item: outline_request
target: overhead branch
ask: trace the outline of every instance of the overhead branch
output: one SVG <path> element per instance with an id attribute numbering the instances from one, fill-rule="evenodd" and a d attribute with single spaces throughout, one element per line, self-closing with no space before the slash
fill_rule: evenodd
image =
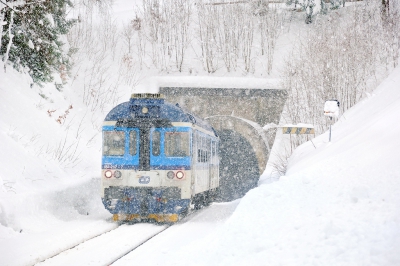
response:
<path id="1" fill-rule="evenodd" d="M 12 10 L 16 13 L 21 12 L 13 8 L 16 7 L 27 5 L 35 4 L 44 2 L 47 0 L 42 0 L 27 2 L 24 0 L 19 0 L 12 2 L 8 2 L 4 0 L 0 0 L 0 3 L 4 4 L 4 5 Z"/>

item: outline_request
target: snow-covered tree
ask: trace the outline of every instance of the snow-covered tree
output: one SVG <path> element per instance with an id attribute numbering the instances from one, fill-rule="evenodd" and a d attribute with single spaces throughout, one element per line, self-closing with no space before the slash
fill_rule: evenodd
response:
<path id="1" fill-rule="evenodd" d="M 341 113 L 352 107 L 361 99 L 366 96 L 373 87 L 373 83 L 384 71 L 396 66 L 399 58 L 400 42 L 400 23 L 399 14 L 392 13 L 390 20 L 381 16 L 379 7 L 380 2 L 366 1 L 364 3 L 349 8 L 347 12 L 349 19 L 343 20 L 341 16 L 331 12 L 326 19 L 322 19 L 310 26 L 304 34 L 304 38 L 296 44 L 292 54 L 288 58 L 284 69 L 282 86 L 290 93 L 287 102 L 288 123 L 309 123 L 315 126 L 317 134 L 324 132 L 329 124 L 321 114 L 321 104 L 329 99 L 336 99 L 340 101 Z"/>
<path id="2" fill-rule="evenodd" d="M 2 46 L 3 28 L 5 26 L 8 24 L 7 28 L 8 28 L 9 43 L 7 44 L 8 50 L 5 54 L 5 58 L 8 59 L 8 53 L 12 42 L 13 35 L 11 32 L 11 30 L 13 26 L 13 20 L 15 9 L 16 7 L 20 7 L 25 5 L 27 4 L 25 0 L 13 1 L 9 1 L 4 0 L 0 1 L 0 47 Z M 11 10 L 11 17 L 9 22 L 8 23 L 5 19 L 5 14 L 7 9 Z"/>
<path id="3" fill-rule="evenodd" d="M 72 5 L 69 0 L 62 0 L 24 1 L 17 5 L 11 8 L 11 4 L 15 2 L 2 0 L 7 5 L 2 10 L 2 15 L 7 24 L 3 26 L 7 29 L 8 33 L 3 35 L 0 52 L 3 56 L 3 60 L 11 62 L 14 67 L 20 71 L 27 71 L 31 76 L 34 82 L 40 84 L 44 82 L 51 82 L 53 79 L 53 73 L 58 73 L 64 70 L 69 65 L 68 58 L 62 46 L 61 36 L 66 34 L 74 21 L 66 19 L 66 7 Z"/>
<path id="4" fill-rule="evenodd" d="M 252 2 L 253 15 L 256 19 L 260 35 L 260 41 L 261 55 L 266 55 L 267 63 L 267 73 L 270 74 L 272 70 L 272 66 L 276 41 L 279 35 L 281 26 L 281 17 L 278 13 L 278 8 L 274 5 L 269 6 L 269 0 L 256 0 Z"/>
<path id="5" fill-rule="evenodd" d="M 217 9 L 214 5 L 203 3 L 205 1 L 200 1 L 197 5 L 198 31 L 197 35 L 198 39 L 201 49 L 201 59 L 204 69 L 209 73 L 214 73 L 219 67 L 219 53 L 217 44 L 215 39 L 217 35 L 217 30 L 219 18 L 219 14 Z"/>
<path id="6" fill-rule="evenodd" d="M 328 11 L 328 9 L 337 9 L 345 5 L 345 0 L 330 0 L 328 4 L 326 4 L 326 0 L 286 0 L 286 5 L 290 6 L 294 5 L 295 10 L 298 6 L 305 11 L 305 17 L 306 15 L 305 22 L 307 24 L 312 23 L 313 16 L 314 16 L 319 13 L 326 14 Z M 387 0 L 381 0 L 384 1 L 389 1 Z"/>
<path id="7" fill-rule="evenodd" d="M 188 47 L 190 43 L 190 27 L 192 11 L 192 5 L 191 1 L 181 0 L 143 0 L 142 12 L 139 16 L 143 19 L 140 20 L 143 28 L 137 31 L 138 35 L 143 33 L 151 45 L 151 57 L 153 65 L 157 68 L 163 71 L 168 71 L 174 68 L 181 72 L 182 72 L 184 58 Z"/>

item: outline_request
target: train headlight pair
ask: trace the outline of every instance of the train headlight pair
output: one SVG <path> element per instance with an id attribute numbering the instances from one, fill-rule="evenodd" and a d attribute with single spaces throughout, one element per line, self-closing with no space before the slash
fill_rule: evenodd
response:
<path id="1" fill-rule="evenodd" d="M 175 177 L 175 173 L 173 171 L 169 171 L 167 174 L 167 176 L 169 179 L 173 179 Z"/>
<path id="2" fill-rule="evenodd" d="M 178 179 L 182 179 L 184 177 L 184 173 L 180 171 L 179 170 L 176 174 L 176 176 Z"/>
<path id="3" fill-rule="evenodd" d="M 107 172 L 106 170 L 104 174 L 106 178 L 111 178 L 112 176 L 113 175 L 111 170 L 107 170 Z"/>
<path id="4" fill-rule="evenodd" d="M 169 171 L 167 174 L 167 176 L 169 179 L 173 179 L 175 177 L 180 180 L 181 179 L 185 178 L 184 177 L 184 173 L 181 171 L 177 171 L 175 174 L 173 171 Z"/>
<path id="5" fill-rule="evenodd" d="M 117 169 L 114 173 L 114 177 L 116 178 L 120 178 L 122 175 L 122 173 L 118 170 Z"/>
<path id="6" fill-rule="evenodd" d="M 110 170 L 106 170 L 104 174 L 106 178 L 111 178 L 113 176 L 118 179 L 122 176 L 122 175 L 121 171 L 118 170 L 114 171 L 114 173 Z"/>

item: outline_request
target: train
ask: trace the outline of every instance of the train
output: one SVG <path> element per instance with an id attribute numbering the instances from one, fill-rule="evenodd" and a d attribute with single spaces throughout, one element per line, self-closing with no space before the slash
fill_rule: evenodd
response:
<path id="1" fill-rule="evenodd" d="M 177 104 L 168 103 L 161 94 L 139 93 L 131 95 L 130 101 L 119 104 L 106 115 L 102 127 L 102 159 L 101 182 L 101 196 L 104 207 L 111 213 L 113 221 L 154 221 L 164 223 L 174 223 L 186 216 L 192 209 L 199 209 L 211 203 L 218 194 L 219 185 L 219 138 L 214 129 L 205 121 L 186 111 Z"/>

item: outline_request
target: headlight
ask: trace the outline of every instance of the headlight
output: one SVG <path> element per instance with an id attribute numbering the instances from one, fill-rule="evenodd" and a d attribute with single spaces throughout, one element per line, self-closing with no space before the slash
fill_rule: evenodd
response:
<path id="1" fill-rule="evenodd" d="M 179 170 L 176 174 L 176 176 L 178 179 L 182 179 L 184 177 L 184 173 L 180 171 Z"/>
<path id="2" fill-rule="evenodd" d="M 167 174 L 167 176 L 169 179 L 173 179 L 175 175 L 173 171 L 169 171 Z"/>
<path id="3" fill-rule="evenodd" d="M 119 171 L 117 169 L 114 173 L 114 177 L 116 178 L 120 178 L 122 175 L 123 174 Z"/>
<path id="4" fill-rule="evenodd" d="M 111 178 L 112 177 L 112 173 L 111 170 L 106 170 L 108 171 L 104 171 L 106 172 L 104 173 L 106 178 Z"/>

